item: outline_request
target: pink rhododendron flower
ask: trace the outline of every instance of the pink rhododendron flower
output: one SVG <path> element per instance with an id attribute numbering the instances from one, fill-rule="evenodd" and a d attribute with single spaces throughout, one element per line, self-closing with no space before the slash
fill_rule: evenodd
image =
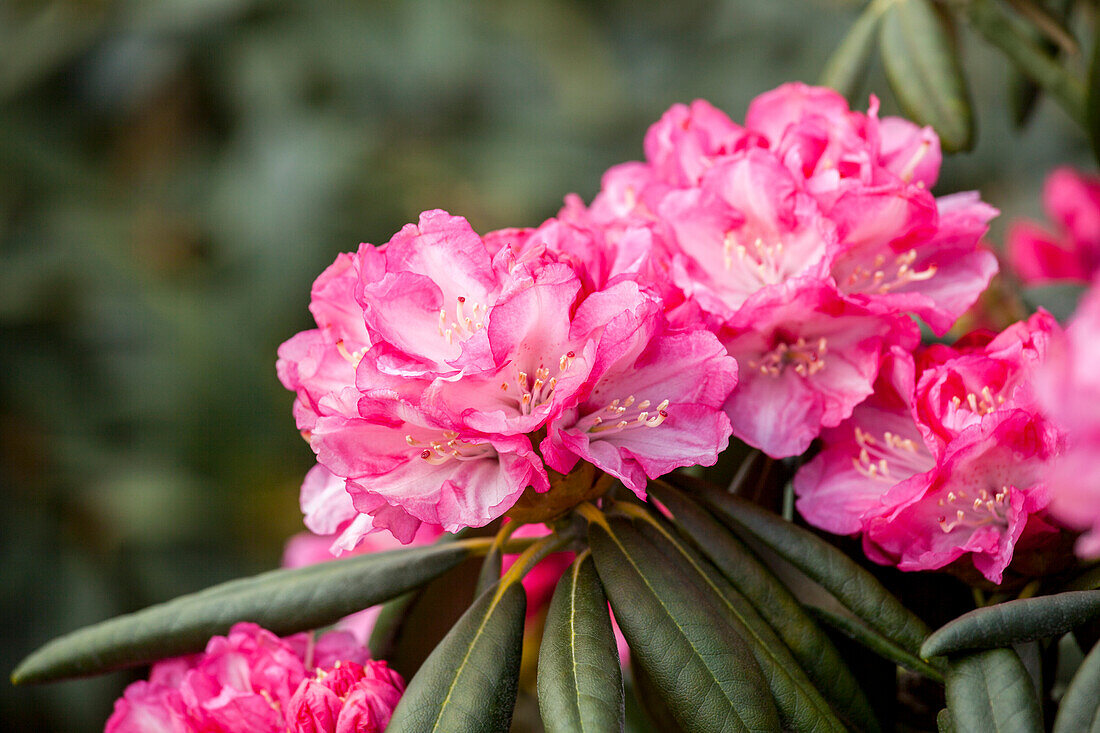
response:
<path id="1" fill-rule="evenodd" d="M 999 334 L 974 333 L 951 346 L 933 344 L 913 357 L 895 346 L 885 358 L 872 396 L 854 410 L 850 419 L 823 434 L 824 450 L 797 472 L 794 482 L 800 512 L 811 524 L 840 534 L 861 534 L 869 558 L 908 571 L 944 568 L 965 557 L 989 580 L 998 584 L 1020 548 L 1031 554 L 1042 552 L 1049 536 L 1057 531 L 1044 512 L 1051 498 L 1047 482 L 1052 463 L 1062 447 L 1062 436 L 1040 410 L 1032 381 L 1060 328 L 1050 315 L 1041 311 L 1027 321 L 1012 325 Z"/>
<path id="2" fill-rule="evenodd" d="M 1025 530 L 1044 535 L 1058 530 L 1035 515 L 1048 506 L 1050 495 L 1045 480 L 1057 444 L 1054 434 L 1022 409 L 992 414 L 961 432 L 934 469 L 901 482 L 887 492 L 882 501 L 891 510 L 866 521 L 863 545 L 872 559 L 897 565 L 901 570 L 925 570 L 942 568 L 967 554 L 977 570 L 993 583 L 999 583 Z"/>
<path id="3" fill-rule="evenodd" d="M 895 342 L 910 350 L 920 339 L 914 323 L 906 317 L 878 317 L 859 306 L 846 301 L 824 281 L 804 278 L 791 280 L 780 287 L 758 293 L 726 326 L 728 334 L 723 338 L 730 353 L 743 365 L 741 382 L 725 406 L 738 437 L 774 456 L 796 455 L 804 452 L 823 427 L 832 427 L 849 417 L 856 406 L 871 394 L 883 352 Z"/>
<path id="4" fill-rule="evenodd" d="M 1044 186 L 1043 201 L 1047 215 L 1054 223 L 1056 231 L 1052 232 L 1037 223 L 1026 221 L 1015 222 L 1010 229 L 1006 241 L 1007 256 L 1011 267 L 1024 283 L 1035 284 L 1056 281 L 1071 281 L 1088 283 L 1100 267 L 1100 179 L 1063 167 L 1055 170 L 1048 177 Z"/>
<path id="5" fill-rule="evenodd" d="M 584 226 L 550 221 L 538 230 L 506 230 L 480 238 L 463 219 L 433 210 L 381 247 L 363 245 L 356 255 L 343 255 L 315 287 L 312 307 L 320 328 L 297 335 L 280 348 L 279 377 L 297 393 L 295 416 L 328 475 L 311 476 L 302 493 L 308 523 L 326 533 L 340 529 L 339 547 L 351 548 L 365 532 L 381 527 L 408 543 L 422 522 L 452 530 L 486 524 L 507 511 L 528 486 L 543 492 L 550 487 L 545 465 L 565 473 L 582 458 L 643 491 L 645 479 L 680 466 L 714 462 L 731 432 L 720 407 L 736 381 L 736 364 L 700 324 L 669 325 L 659 293 L 638 283 L 638 274 L 587 251 L 599 248 L 600 236 Z M 339 493 L 341 479 L 356 512 L 370 521 L 330 513 L 327 497 Z M 361 333 L 346 324 L 349 313 L 357 313 Z M 663 359 L 670 349 L 676 351 L 676 363 Z M 660 427 L 661 440 L 647 434 Z M 538 434 L 540 455 L 531 441 Z"/>
<path id="6" fill-rule="evenodd" d="M 1100 410 L 1100 373 L 1095 366 L 1100 363 L 1100 285 L 1095 284 L 1082 299 L 1063 336 L 1054 340 L 1049 358 L 1039 374 L 1038 385 L 1042 402 L 1055 423 L 1067 433 L 1067 450 L 1058 462 L 1051 478 L 1052 496 L 1051 513 L 1071 528 L 1086 531 L 1078 540 L 1076 550 L 1079 555 L 1091 558 L 1100 556 Z"/>
<path id="7" fill-rule="evenodd" d="M 238 623 L 225 637 L 213 636 L 203 654 L 157 662 L 153 667 L 148 681 L 133 682 L 118 701 L 106 727 L 107 733 L 189 733 L 193 731 L 256 731 L 260 733 L 331 733 L 357 731 L 364 733 L 383 730 L 404 689 L 404 681 L 383 662 L 369 661 L 366 650 L 348 634 L 333 631 L 316 639 L 310 634 L 299 634 L 282 639 L 251 623 Z"/>

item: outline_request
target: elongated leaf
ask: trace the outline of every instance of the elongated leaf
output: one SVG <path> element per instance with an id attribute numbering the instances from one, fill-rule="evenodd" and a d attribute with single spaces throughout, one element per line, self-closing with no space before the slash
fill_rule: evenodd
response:
<path id="1" fill-rule="evenodd" d="M 543 723 L 548 733 L 603 732 L 623 729 L 625 698 L 619 657 L 605 596 L 591 556 L 584 555 L 563 575 L 556 588 L 547 616 L 538 663 L 538 694 Z"/>
<path id="2" fill-rule="evenodd" d="M 735 632 L 747 642 L 767 682 L 775 701 L 782 728 L 786 730 L 843 733 L 844 726 L 795 660 L 790 651 L 752 605 L 703 557 L 676 537 L 672 529 L 660 523 L 637 522 L 636 527 L 649 541 L 682 569 L 682 577 L 688 582 L 694 582 L 702 593 L 725 612 Z"/>
<path id="3" fill-rule="evenodd" d="M 678 474 L 672 474 L 675 480 L 706 503 L 737 535 L 754 537 L 826 589 L 854 614 L 874 629 L 911 653 L 917 654 L 928 633 L 927 626 L 872 576 L 838 549 L 809 532 L 739 497 L 728 494 L 714 487 Z"/>
<path id="4" fill-rule="evenodd" d="M 503 562 L 503 555 L 499 547 L 494 544 L 490 549 L 483 561 L 475 590 L 475 597 L 479 597 L 490 587 L 498 583 L 501 577 Z"/>
<path id="5" fill-rule="evenodd" d="M 947 708 L 953 724 L 957 730 L 969 733 L 1041 733 L 1043 729 L 1041 712 L 1033 683 L 1016 653 L 1011 649 L 993 649 L 959 657 L 950 663 L 946 683 Z"/>
<path id="6" fill-rule="evenodd" d="M 931 125 L 939 135 L 944 152 L 955 152 L 969 149 L 973 146 L 974 126 L 967 88 L 953 41 L 929 0 L 905 0 L 890 4 L 883 13 L 879 42 L 881 55 L 890 86 L 904 111 L 918 123 Z"/>
<path id="7" fill-rule="evenodd" d="M 924 661 L 895 644 L 857 620 L 834 613 L 818 606 L 808 605 L 807 609 L 816 617 L 877 654 L 901 666 L 924 675 L 940 683 L 944 679 L 942 673 Z"/>
<path id="8" fill-rule="evenodd" d="M 924 659 L 965 650 L 1006 647 L 1017 643 L 1060 636 L 1082 623 L 1100 616 L 1100 590 L 1092 591 L 1073 591 L 1034 598 L 1015 600 L 971 611 L 948 623 L 928 637 L 922 646 L 920 654 Z"/>
<path id="9" fill-rule="evenodd" d="M 1062 699 L 1054 722 L 1053 733 L 1100 733 L 1100 690 L 1100 645 L 1096 645 L 1086 657 L 1072 679 Z"/>
<path id="10" fill-rule="evenodd" d="M 508 731 L 517 694 L 526 596 L 521 584 L 515 582 L 498 594 L 496 586 L 485 593 L 472 605 L 430 655 L 413 678 L 395 711 L 387 730 L 441 733 L 484 733 Z"/>
<path id="11" fill-rule="evenodd" d="M 418 596 L 418 592 L 412 591 L 384 603 L 380 610 L 372 628 L 368 644 L 372 657 L 376 659 L 386 659 L 390 657 L 393 646 L 400 632 L 408 611 Z"/>
<path id="12" fill-rule="evenodd" d="M 419 586 L 457 565 L 471 553 L 469 547 L 460 541 L 344 559 L 291 570 L 277 570 L 223 584 L 72 632 L 48 643 L 27 657 L 12 674 L 14 683 L 40 682 L 93 674 L 202 650 L 212 636 L 225 633 L 237 621 L 252 621 L 280 635 L 326 626 L 349 614 L 387 600 Z"/>
<path id="13" fill-rule="evenodd" d="M 681 569 L 641 536 L 628 520 L 615 519 L 605 527 L 593 522 L 589 528 L 589 541 L 599 576 L 632 652 L 632 660 L 646 668 L 680 725 L 690 733 L 717 733 L 725 731 L 779 730 L 778 718 L 762 673 L 744 641 L 734 633 L 728 621 L 692 583 L 684 583 Z"/>
<path id="14" fill-rule="evenodd" d="M 1076 46 L 1076 41 L 1066 27 L 1066 21 L 1074 0 L 1058 0 L 1051 9 L 1047 9 L 1040 3 L 1034 3 L 1029 0 L 1015 0 L 1014 5 L 1034 10 L 1046 17 L 1046 21 L 1023 32 L 1046 53 L 1056 58 L 1058 52 L 1058 44 L 1050 38 L 1058 38 L 1067 51 Z M 1017 127 L 1024 127 L 1033 113 L 1040 95 L 1040 86 L 1015 65 L 1008 69 L 1008 97 L 1012 120 Z M 1046 37 L 1038 30 L 1039 26 L 1047 30 Z"/>
<path id="15" fill-rule="evenodd" d="M 871 3 L 857 19 L 841 43 L 830 57 L 819 80 L 819 84 L 833 88 L 854 104 L 874 46 L 881 16 L 880 3 Z"/>
<path id="16" fill-rule="evenodd" d="M 787 588 L 758 559 L 752 551 L 733 535 L 702 507 L 667 482 L 657 481 L 650 484 L 648 491 L 670 511 L 683 535 L 695 543 L 722 574 L 756 609 L 761 617 L 773 628 L 813 685 L 853 728 L 870 733 L 880 729 L 869 702 L 855 678 L 828 637 L 807 614 Z"/>

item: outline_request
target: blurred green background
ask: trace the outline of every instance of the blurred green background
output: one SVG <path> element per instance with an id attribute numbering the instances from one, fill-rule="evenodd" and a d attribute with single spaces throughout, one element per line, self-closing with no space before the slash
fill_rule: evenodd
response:
<path id="1" fill-rule="evenodd" d="M 640 156 L 644 130 L 672 103 L 704 96 L 739 120 L 752 96 L 789 80 L 813 81 L 850 23 L 858 3 L 799 0 L 567 1 L 264 2 L 259 0 L 65 1 L 6 0 L 0 6 L 0 466 L 6 509 L 0 514 L 2 667 L 8 670 L 33 647 L 67 630 L 239 575 L 276 566 L 284 540 L 301 527 L 296 490 L 313 457 L 294 430 L 289 395 L 274 377 L 277 344 L 310 324 L 307 307 L 311 281 L 340 252 L 383 241 L 423 209 L 439 207 L 466 216 L 477 230 L 536 224 L 555 212 L 567 191 L 591 199 L 607 166 Z M 1041 175 L 1058 162 L 1090 166 L 1084 141 L 1060 111 L 1046 101 L 1025 133 L 1011 130 L 1006 109 L 1004 62 L 978 42 L 963 43 L 980 119 L 977 150 L 947 161 L 939 192 L 977 187 L 1007 214 L 1037 214 Z M 98 731 L 132 673 L 24 690 L 0 684 L 0 718 L 13 730 Z M 878 68 L 866 85 L 894 109 Z"/>

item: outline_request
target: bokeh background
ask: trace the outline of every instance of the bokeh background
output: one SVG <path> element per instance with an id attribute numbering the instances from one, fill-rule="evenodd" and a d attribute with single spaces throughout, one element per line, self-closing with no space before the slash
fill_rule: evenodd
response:
<path id="1" fill-rule="evenodd" d="M 860 4 L 817 0 L 684 0 L 680 2 L 548 0 L 302 2 L 251 0 L 0 0 L 0 560 L 0 668 L 7 670 L 34 647 L 64 631 L 236 576 L 276 566 L 286 537 L 301 529 L 296 490 L 313 457 L 294 429 L 288 394 L 274 376 L 277 344 L 310 324 L 307 307 L 311 281 L 339 252 L 386 240 L 421 210 L 438 207 L 466 216 L 477 230 L 536 224 L 554 214 L 568 191 L 590 200 L 606 167 L 641 155 L 643 132 L 671 103 L 705 97 L 740 120 L 750 98 L 789 79 L 813 82 Z M 976 150 L 947 160 L 938 192 L 977 188 L 1005 213 L 990 238 L 998 245 L 1005 220 L 1038 212 L 1042 175 L 1057 163 L 1091 166 L 1083 138 L 1049 101 L 1022 133 L 1009 125 L 1003 59 L 964 32 L 962 40 L 980 123 Z M 9 730 L 98 731 L 132 672 L 24 690 L 0 683 L 0 719 Z M 895 111 L 879 67 L 866 82 Z"/>

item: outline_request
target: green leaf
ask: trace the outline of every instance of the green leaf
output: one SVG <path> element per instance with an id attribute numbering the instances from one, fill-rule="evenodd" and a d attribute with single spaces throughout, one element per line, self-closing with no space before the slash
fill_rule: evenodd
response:
<path id="1" fill-rule="evenodd" d="M 514 583 L 505 588 L 494 587 L 482 595 L 465 613 L 432 652 L 413 678 L 394 712 L 387 730 L 402 731 L 460 733 L 505 732 L 509 729 L 517 692 L 526 599 L 522 584 Z"/>
<path id="2" fill-rule="evenodd" d="M 503 554 L 499 545 L 494 543 L 485 557 L 481 566 L 474 595 L 479 598 L 486 590 L 499 582 L 501 577 L 503 564 Z"/>
<path id="3" fill-rule="evenodd" d="M 619 657 L 608 610 L 608 604 L 590 555 L 585 554 L 578 558 L 558 583 L 548 612 L 539 655 L 537 684 L 539 704 L 544 725 L 548 733 L 623 730 L 625 698 Z"/>
<path id="4" fill-rule="evenodd" d="M 463 542 L 450 542 L 338 560 L 290 570 L 277 570 L 229 582 L 85 628 L 55 639 L 28 656 L 11 675 L 15 684 L 48 681 L 93 674 L 202 650 L 212 636 L 225 633 L 238 621 L 252 621 L 281 636 L 327 625 L 349 614 L 387 600 L 427 582 L 460 563 L 472 550 Z"/>
<path id="5" fill-rule="evenodd" d="M 624 519 L 613 519 L 604 526 L 595 522 L 589 526 L 589 540 L 598 573 L 621 628 L 632 650 L 632 661 L 645 667 L 679 724 L 689 733 L 717 733 L 723 731 L 770 731 L 779 729 L 778 717 L 762 673 L 744 641 L 735 634 L 728 620 L 693 583 L 683 583 L 682 568 L 668 559 Z"/>
<path id="6" fill-rule="evenodd" d="M 1066 48 L 1067 53 L 1076 54 L 1076 41 L 1066 27 L 1066 21 L 1074 0 L 1058 0 L 1053 9 L 1046 9 L 1041 2 L 1036 3 L 1029 0 L 1016 0 L 1013 5 L 1035 15 L 1036 24 L 1023 31 L 1045 53 L 1057 57 L 1059 43 Z M 1022 129 L 1029 120 L 1038 102 L 1041 90 L 1035 81 L 1014 65 L 1008 69 L 1008 95 L 1011 118 L 1015 126 Z"/>
<path id="7" fill-rule="evenodd" d="M 843 733 L 843 725 L 772 628 L 760 615 L 748 600 L 741 594 L 705 559 L 696 551 L 680 541 L 666 523 L 654 520 L 637 522 L 636 528 L 671 560 L 682 567 L 682 577 L 695 584 L 717 607 L 725 611 L 735 632 L 747 642 L 771 690 L 784 729 L 799 731 L 833 731 Z"/>
<path id="8" fill-rule="evenodd" d="M 835 613 L 820 607 L 809 604 L 805 607 L 819 619 L 882 657 L 910 670 L 917 672 L 935 681 L 942 683 L 944 678 L 941 672 L 916 656 L 910 653 L 856 619 Z"/>
<path id="9" fill-rule="evenodd" d="M 888 80 L 899 103 L 908 116 L 920 123 L 931 125 L 939 135 L 944 152 L 956 152 L 971 149 L 974 141 L 974 126 L 966 82 L 961 70 L 954 42 L 942 20 L 929 0 L 898 0 L 887 7 L 882 16 L 879 40 L 880 52 Z"/>
<path id="10" fill-rule="evenodd" d="M 416 591 L 411 591 L 383 604 L 373 626 L 368 643 L 372 658 L 379 659 L 388 659 L 391 655 L 394 644 L 401 631 L 407 612 L 420 594 Z"/>
<path id="11" fill-rule="evenodd" d="M 1033 308 L 1041 307 L 1046 309 L 1060 321 L 1065 322 L 1073 314 L 1082 295 L 1086 289 L 1086 285 L 1070 284 L 1056 284 L 1028 287 L 1023 289 L 1023 298 L 1026 303 Z"/>
<path id="12" fill-rule="evenodd" d="M 925 659 L 966 650 L 1006 647 L 1017 643 L 1055 637 L 1068 632 L 1076 626 L 1100 616 L 1100 590 L 1087 591 L 1073 591 L 1034 598 L 1015 600 L 971 611 L 946 624 L 929 636 L 922 646 L 920 656 Z"/>
<path id="13" fill-rule="evenodd" d="M 1041 712 L 1034 685 L 1019 657 L 1013 649 L 993 649 L 963 656 L 952 660 L 949 666 L 946 682 L 947 706 L 955 729 L 971 733 L 1041 733 L 1043 729 Z"/>
<path id="14" fill-rule="evenodd" d="M 1100 645 L 1096 645 L 1086 657 L 1075 674 L 1061 700 L 1053 728 L 1053 733 L 1100 733 L 1100 697 L 1097 693 L 1100 688 Z"/>
<path id="15" fill-rule="evenodd" d="M 949 4 L 957 8 L 959 13 L 965 16 L 974 29 L 992 45 L 996 47 L 1021 71 L 1042 87 L 1078 124 L 1085 125 L 1085 93 L 1083 84 L 1031 37 L 1028 27 L 1005 12 L 996 0 L 948 0 Z"/>
<path id="16" fill-rule="evenodd" d="M 874 46 L 883 6 L 881 2 L 872 2 L 856 20 L 841 43 L 830 57 L 819 80 L 820 84 L 834 89 L 854 103 L 862 80 L 865 75 L 869 59 Z"/>
<path id="17" fill-rule="evenodd" d="M 910 611 L 873 576 L 838 549 L 815 535 L 740 497 L 726 493 L 715 487 L 679 474 L 670 474 L 672 478 L 704 501 L 733 532 L 743 537 L 753 537 L 829 591 L 843 606 L 878 632 L 913 654 L 917 654 L 929 630 L 922 620 Z"/>
<path id="18" fill-rule="evenodd" d="M 853 728 L 863 731 L 878 731 L 879 726 L 870 705 L 859 684 L 828 637 L 807 614 L 792 594 L 769 569 L 764 566 L 750 549 L 734 536 L 708 512 L 683 493 L 664 481 L 650 482 L 648 492 L 668 509 L 683 535 L 695 543 L 731 584 L 753 605 L 776 632 L 813 684 Z"/>

